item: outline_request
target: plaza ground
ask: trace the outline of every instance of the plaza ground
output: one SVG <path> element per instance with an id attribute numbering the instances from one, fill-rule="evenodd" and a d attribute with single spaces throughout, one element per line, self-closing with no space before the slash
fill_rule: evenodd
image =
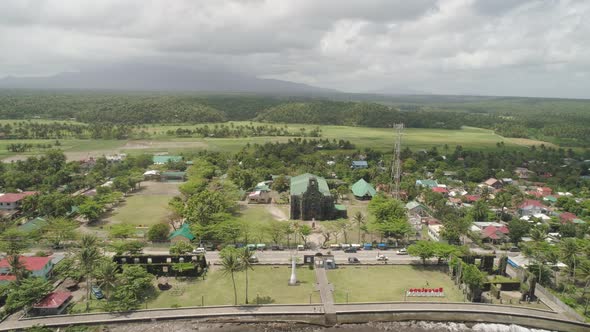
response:
<path id="1" fill-rule="evenodd" d="M 455 302 L 465 302 L 464 295 L 441 268 L 435 267 L 426 267 L 411 265 L 358 266 L 341 266 L 337 269 L 327 271 L 329 282 L 334 285 L 334 299 L 336 303 L 346 303 L 347 293 L 349 302 L 371 302 L 408 301 Z M 405 290 L 412 288 L 444 288 L 445 297 L 404 297 Z"/>
<path id="2" fill-rule="evenodd" d="M 286 266 L 257 266 L 248 271 L 249 281 L 249 302 L 254 305 L 258 298 L 259 304 L 309 304 L 311 295 L 312 303 L 321 303 L 319 293 L 315 287 L 315 272 L 305 267 L 297 267 L 297 277 L 300 283 L 296 286 L 289 286 L 288 283 L 292 268 Z M 204 281 L 201 277 L 192 279 L 169 277 L 168 282 L 172 285 L 172 289 L 164 291 L 157 291 L 156 297 L 148 302 L 148 308 L 167 308 L 179 306 L 185 307 L 192 306 L 201 306 L 203 300 L 206 306 L 217 305 L 234 305 L 233 287 L 230 275 L 224 275 L 220 268 L 214 266 L 207 274 Z M 238 304 L 245 304 L 245 272 L 236 272 L 235 276 L 238 298 Z"/>
<path id="3" fill-rule="evenodd" d="M 87 227 L 99 235 L 105 236 L 104 232 L 109 230 L 110 226 L 121 223 L 128 223 L 145 230 L 150 226 L 162 222 L 166 222 L 167 218 L 171 213 L 167 203 L 175 196 L 179 194 L 178 188 L 181 182 L 167 182 L 143 181 L 141 185 L 140 189 L 128 195 L 125 200 L 111 211 L 104 215 L 100 221 L 95 224 Z"/>

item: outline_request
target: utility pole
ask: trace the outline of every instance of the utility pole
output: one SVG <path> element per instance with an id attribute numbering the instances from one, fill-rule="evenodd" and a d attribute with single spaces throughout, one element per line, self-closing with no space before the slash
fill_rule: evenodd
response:
<path id="1" fill-rule="evenodd" d="M 392 196 L 396 199 L 400 198 L 399 191 L 400 193 L 401 167 L 401 162 L 400 158 L 401 150 L 401 142 L 402 134 L 404 127 L 403 122 L 398 124 L 394 124 L 393 126 L 395 137 L 393 155 L 392 159 L 391 180 L 391 192 Z"/>

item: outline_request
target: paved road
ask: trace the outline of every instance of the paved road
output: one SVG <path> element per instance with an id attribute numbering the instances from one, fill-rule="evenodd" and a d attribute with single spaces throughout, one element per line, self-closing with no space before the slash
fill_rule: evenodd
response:
<path id="1" fill-rule="evenodd" d="M 376 250 L 370 250 L 366 251 L 362 250 L 355 253 L 346 253 L 341 250 L 336 251 L 331 251 L 335 259 L 337 264 L 343 264 L 347 263 L 349 257 L 357 257 L 362 264 L 384 264 L 376 260 L 377 254 L 383 254 L 389 258 L 388 264 L 409 264 L 413 262 L 421 263 L 420 258 L 407 255 L 397 255 L 395 250 L 380 251 Z M 290 264 L 292 251 L 275 251 L 267 250 L 265 251 L 257 251 L 254 253 L 262 264 Z M 214 264 L 220 261 L 219 251 L 210 251 L 206 253 L 206 260 Z M 326 254 L 329 250 L 321 250 L 317 251 L 296 251 L 295 254 L 299 261 L 303 262 L 303 255 L 313 255 L 320 251 Z M 168 250 L 156 250 L 147 248 L 142 251 L 146 254 L 168 254 Z"/>

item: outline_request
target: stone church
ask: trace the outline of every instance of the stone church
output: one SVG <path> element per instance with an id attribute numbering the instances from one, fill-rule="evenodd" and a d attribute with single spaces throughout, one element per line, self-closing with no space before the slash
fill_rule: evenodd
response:
<path id="1" fill-rule="evenodd" d="M 291 178 L 290 187 L 291 213 L 291 219 L 308 220 L 328 220 L 337 218 L 339 213 L 335 206 L 334 200 L 330 192 L 329 188 L 325 179 L 309 173 L 305 173 Z"/>

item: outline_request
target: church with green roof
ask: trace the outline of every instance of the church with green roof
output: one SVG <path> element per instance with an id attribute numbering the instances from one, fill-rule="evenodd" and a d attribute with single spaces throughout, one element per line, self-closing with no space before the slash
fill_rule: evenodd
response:
<path id="1" fill-rule="evenodd" d="M 346 215 L 346 210 L 342 211 L 342 207 L 337 209 L 326 180 L 322 177 L 306 173 L 298 176 L 291 177 L 290 182 L 290 192 L 291 210 L 290 208 L 291 219 L 308 220 L 329 220 L 338 218 Z"/>
<path id="2" fill-rule="evenodd" d="M 356 183 L 352 185 L 352 191 L 355 197 L 360 200 L 369 200 L 376 195 L 376 191 L 372 185 L 361 178 L 361 179 L 356 182 Z"/>

